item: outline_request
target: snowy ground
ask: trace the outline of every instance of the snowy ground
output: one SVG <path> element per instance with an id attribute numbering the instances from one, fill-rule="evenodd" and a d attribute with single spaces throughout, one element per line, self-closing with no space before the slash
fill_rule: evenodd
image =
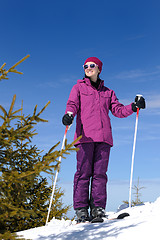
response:
<path id="1" fill-rule="evenodd" d="M 110 213 L 108 218 L 113 218 L 117 216 L 122 212 L 126 212 L 130 214 L 130 216 L 124 219 L 120 220 L 106 220 L 102 223 L 97 224 L 87 223 L 83 223 L 75 225 L 75 222 L 71 222 L 70 220 L 64 221 L 66 220 L 58 220 L 54 219 L 50 222 L 49 222 L 47 226 L 35 228 L 17 233 L 23 236 L 26 238 L 36 240 L 49 240 L 53 239 L 62 240 L 81 240 L 81 239 L 85 240 L 89 239 L 100 240 L 104 239 L 111 240 L 143 240 L 141 239 L 149 240 L 153 239 L 156 240 L 160 240 L 160 197 L 153 203 L 145 203 L 145 205 L 141 206 L 134 207 L 130 209 L 128 208 L 118 213 Z"/>

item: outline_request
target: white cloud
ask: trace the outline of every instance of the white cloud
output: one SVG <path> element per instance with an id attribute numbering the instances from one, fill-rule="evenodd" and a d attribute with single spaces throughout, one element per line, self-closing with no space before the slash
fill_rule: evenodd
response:
<path id="1" fill-rule="evenodd" d="M 125 71 L 121 72 L 115 76 L 115 78 L 120 79 L 130 79 L 139 77 L 146 76 L 146 75 L 145 71 L 141 70 L 132 70 L 128 71 Z"/>
<path id="2" fill-rule="evenodd" d="M 48 79 L 47 81 L 41 82 L 37 85 L 37 87 L 44 88 L 52 88 L 59 89 L 63 86 L 65 85 L 65 86 L 69 84 L 73 84 L 72 85 L 77 83 L 77 81 L 78 77 L 76 76 L 70 75 L 72 76 L 60 76 L 59 78 L 55 78 L 52 80 Z"/>
<path id="3" fill-rule="evenodd" d="M 131 36 L 126 39 L 128 41 L 140 39 L 145 38 L 145 35 L 141 34 L 137 35 Z"/>
<path id="4" fill-rule="evenodd" d="M 128 80 L 128 79 L 132 80 L 132 79 L 136 81 L 138 80 L 139 81 L 146 81 L 153 80 L 151 81 L 155 80 L 160 79 L 160 66 L 156 66 L 155 68 L 150 70 L 142 69 L 138 69 L 126 70 L 125 72 L 125 70 L 116 74 L 112 77 L 111 78 L 111 79 L 115 79 Z"/>
<path id="5" fill-rule="evenodd" d="M 158 70 L 150 72 L 146 72 L 145 70 L 136 69 L 136 70 L 125 71 L 121 72 L 115 76 L 115 78 L 120 79 L 134 79 L 138 78 L 147 77 L 148 80 L 148 77 L 158 75 L 156 74 L 160 75 L 160 71 Z"/>
<path id="6" fill-rule="evenodd" d="M 152 95 L 146 96 L 147 102 L 147 108 L 153 109 L 158 108 L 160 108 L 160 94 L 156 94 Z"/>

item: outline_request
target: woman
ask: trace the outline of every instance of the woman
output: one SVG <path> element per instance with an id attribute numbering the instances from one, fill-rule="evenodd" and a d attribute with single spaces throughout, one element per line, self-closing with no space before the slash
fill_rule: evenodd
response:
<path id="1" fill-rule="evenodd" d="M 112 133 L 110 121 L 108 114 L 110 110 L 114 116 L 121 118 L 126 117 L 137 111 L 137 108 L 145 108 L 145 101 L 142 96 L 139 100 L 136 96 L 135 102 L 125 106 L 119 102 L 113 90 L 110 89 L 104 86 L 104 81 L 99 78 L 99 76 L 102 70 L 102 63 L 97 57 L 91 57 L 86 59 L 83 66 L 85 74 L 85 78 L 82 80 L 78 80 L 76 85 L 73 86 L 68 100 L 65 114 L 63 117 L 62 121 L 64 125 L 68 125 L 72 124 L 74 118 L 77 114 L 76 125 L 75 139 L 81 135 L 83 136 L 75 145 L 80 149 L 77 153 L 77 170 L 74 177 L 74 208 L 76 212 L 78 222 L 83 222 L 89 219 L 88 209 L 90 206 L 90 213 L 92 218 L 101 217 L 105 217 L 105 211 L 107 196 L 106 190 L 107 178 L 106 174 L 109 160 L 110 149 L 113 145 Z M 90 197 L 89 196 L 89 187 L 91 184 Z"/>

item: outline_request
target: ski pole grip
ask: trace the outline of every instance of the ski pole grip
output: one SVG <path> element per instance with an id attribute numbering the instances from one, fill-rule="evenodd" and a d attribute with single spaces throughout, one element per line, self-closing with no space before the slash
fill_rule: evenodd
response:
<path id="1" fill-rule="evenodd" d="M 139 98 L 138 99 L 139 101 L 141 97 L 142 97 L 144 96 L 140 94 L 135 95 Z"/>
<path id="2" fill-rule="evenodd" d="M 73 112 L 68 111 L 67 113 L 69 116 L 73 115 Z"/>
<path id="3" fill-rule="evenodd" d="M 143 95 L 139 94 L 135 95 L 138 97 L 138 102 L 142 96 L 143 98 Z M 137 118 L 139 114 L 139 108 L 137 108 Z"/>

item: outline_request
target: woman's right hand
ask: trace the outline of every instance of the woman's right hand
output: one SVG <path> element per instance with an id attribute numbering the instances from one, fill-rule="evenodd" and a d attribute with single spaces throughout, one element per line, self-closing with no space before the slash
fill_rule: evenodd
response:
<path id="1" fill-rule="evenodd" d="M 62 119 L 62 123 L 66 126 L 68 126 L 72 124 L 73 122 L 74 117 L 73 116 L 72 114 L 68 114 L 68 113 L 64 115 Z"/>

